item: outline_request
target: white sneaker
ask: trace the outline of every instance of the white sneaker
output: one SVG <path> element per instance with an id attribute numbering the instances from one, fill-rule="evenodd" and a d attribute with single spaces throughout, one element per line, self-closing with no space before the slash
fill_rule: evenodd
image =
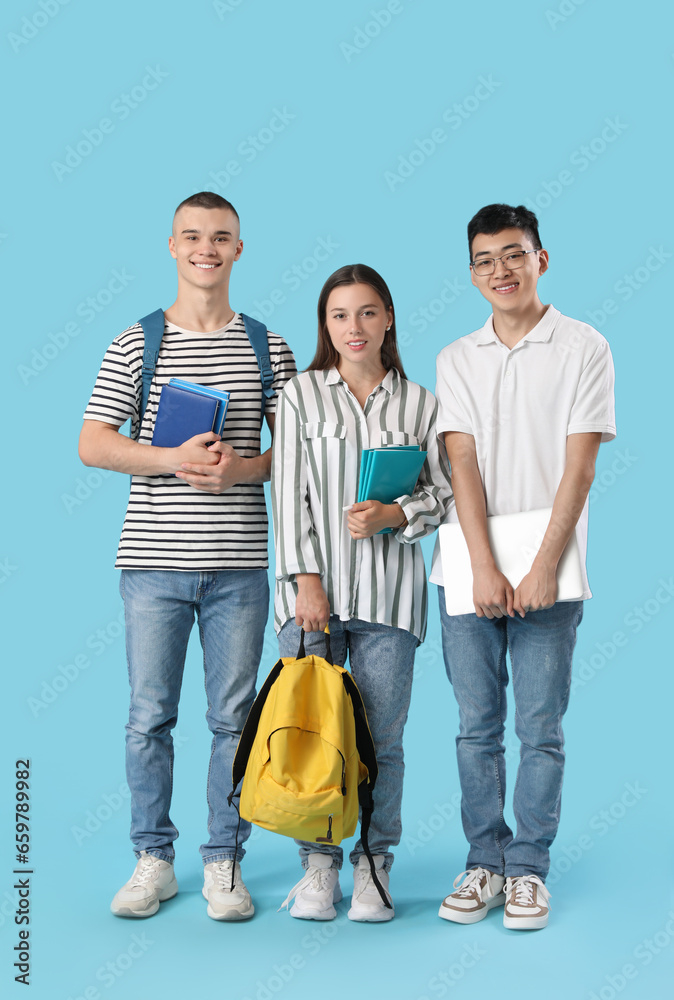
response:
<path id="1" fill-rule="evenodd" d="M 207 913 L 213 920 L 244 920 L 253 916 L 255 911 L 248 891 L 242 879 L 239 863 L 231 860 L 224 860 L 209 863 L 204 866 L 204 885 L 201 893 L 208 902 Z M 232 888 L 232 873 L 234 876 Z"/>
<path id="2" fill-rule="evenodd" d="M 456 891 L 444 898 L 439 910 L 439 916 L 444 919 L 465 924 L 477 922 L 483 919 L 491 908 L 504 904 L 505 898 L 503 890 L 505 878 L 482 867 L 476 867 L 460 873 L 453 882 Z"/>
<path id="3" fill-rule="evenodd" d="M 143 851 L 130 880 L 121 887 L 114 897 L 111 906 L 111 912 L 117 916 L 143 918 L 154 915 L 159 908 L 159 903 L 168 900 L 177 894 L 178 888 L 172 864 Z"/>
<path id="4" fill-rule="evenodd" d="M 526 875 L 506 878 L 506 885 L 505 889 L 506 899 L 504 913 L 504 927 L 511 929 L 522 930 L 541 929 L 547 925 L 549 911 L 548 902 L 551 895 L 542 881 L 536 875 Z"/>
<path id="5" fill-rule="evenodd" d="M 331 855 L 315 852 L 308 856 L 309 865 L 304 876 L 292 889 L 279 909 L 286 907 L 294 898 L 294 903 L 290 911 L 291 916 L 302 919 L 331 920 L 335 918 L 336 912 L 334 904 L 343 899 L 339 883 L 339 873 L 337 868 L 333 867 Z"/>
<path id="6" fill-rule="evenodd" d="M 361 855 L 357 866 L 354 866 L 354 890 L 348 916 L 349 920 L 368 922 L 381 922 L 391 920 L 395 914 L 391 897 L 388 891 L 389 885 L 389 874 L 384 870 L 383 865 L 385 859 L 383 855 L 374 855 L 373 859 L 378 878 L 391 906 L 386 907 L 373 880 L 369 862 L 366 856 Z"/>

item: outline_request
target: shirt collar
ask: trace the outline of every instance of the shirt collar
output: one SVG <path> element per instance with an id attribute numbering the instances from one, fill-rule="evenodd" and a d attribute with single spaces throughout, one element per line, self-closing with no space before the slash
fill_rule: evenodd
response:
<path id="1" fill-rule="evenodd" d="M 388 371 L 380 384 L 382 388 L 386 390 L 391 396 L 395 393 L 400 383 L 400 376 L 397 369 L 393 368 Z M 325 372 L 325 384 L 330 385 L 337 384 L 344 381 L 337 368 L 331 368 Z"/>
<path id="2" fill-rule="evenodd" d="M 550 305 L 537 325 L 519 342 L 517 346 L 526 342 L 549 342 L 560 314 L 554 306 Z M 474 343 L 479 346 L 492 343 L 502 343 L 495 333 L 492 314 L 482 328 L 471 335 Z"/>

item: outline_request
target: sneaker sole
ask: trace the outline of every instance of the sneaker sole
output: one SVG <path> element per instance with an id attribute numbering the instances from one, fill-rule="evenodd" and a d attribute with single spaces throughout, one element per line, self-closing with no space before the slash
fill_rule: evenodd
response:
<path id="1" fill-rule="evenodd" d="M 219 921 L 240 921 L 249 919 L 254 915 L 255 911 L 254 906 L 251 901 L 250 907 L 243 911 L 232 907 L 227 911 L 223 913 L 218 913 L 214 911 L 209 903 L 207 907 L 207 915 L 212 919 Z M 208 902 L 208 897 L 205 889 L 202 889 L 202 895 Z"/>
<path id="2" fill-rule="evenodd" d="M 120 904 L 116 907 L 112 902 L 110 909 L 113 915 L 121 917 L 140 919 L 146 918 L 156 914 L 159 908 L 160 902 L 164 902 L 174 897 L 178 892 L 177 880 L 172 883 L 159 893 L 153 904 L 150 908 L 140 911 L 134 910 L 131 906 L 124 904 Z"/>
<path id="3" fill-rule="evenodd" d="M 536 917 L 508 917 L 504 911 L 504 916 L 503 923 L 505 928 L 517 930 L 535 930 L 542 929 L 547 926 L 548 920 L 548 914 Z"/>
<path id="4" fill-rule="evenodd" d="M 243 912 L 236 910 L 223 914 L 214 912 L 209 904 L 207 908 L 207 915 L 212 919 L 218 921 L 228 921 L 226 922 L 242 921 L 250 919 L 254 915 L 255 911 L 253 904 L 248 910 Z"/>
<path id="5" fill-rule="evenodd" d="M 462 911 L 446 906 L 443 901 L 437 914 L 443 919 L 463 924 L 470 924 L 478 922 L 485 918 L 490 910 L 495 907 L 504 905 L 505 901 L 505 893 L 500 893 L 486 901 L 484 906 L 478 910 L 474 911 Z"/>
<path id="6" fill-rule="evenodd" d="M 326 921 L 333 920 L 337 915 L 334 905 L 321 910 L 309 909 L 304 910 L 295 901 L 289 912 L 292 917 L 300 919 Z M 338 883 L 333 893 L 333 904 L 339 902 L 343 897 Z"/>
<path id="7" fill-rule="evenodd" d="M 389 910 L 385 909 L 378 913 L 369 915 L 365 913 L 360 913 L 352 907 L 348 912 L 347 916 L 349 920 L 360 922 L 387 922 L 393 919 L 395 915 L 394 909 Z"/>

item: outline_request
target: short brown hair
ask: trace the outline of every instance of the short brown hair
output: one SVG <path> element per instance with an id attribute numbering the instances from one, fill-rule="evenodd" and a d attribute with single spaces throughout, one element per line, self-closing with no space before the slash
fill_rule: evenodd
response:
<path id="1" fill-rule="evenodd" d="M 182 201 L 175 210 L 174 216 L 182 207 L 196 207 L 210 209 L 228 209 L 234 214 L 240 223 L 240 219 L 238 213 L 231 203 L 216 193 L 208 191 L 204 191 L 195 194 Z"/>

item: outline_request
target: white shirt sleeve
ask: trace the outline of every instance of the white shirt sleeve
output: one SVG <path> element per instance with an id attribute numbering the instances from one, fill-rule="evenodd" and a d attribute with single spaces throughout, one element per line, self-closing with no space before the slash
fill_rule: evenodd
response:
<path id="1" fill-rule="evenodd" d="M 455 367 L 451 359 L 451 352 L 445 349 L 438 356 L 436 364 L 436 387 L 435 394 L 438 404 L 437 435 L 441 436 L 448 431 L 456 431 L 474 435 L 475 432 L 468 415 L 462 405 L 456 391 L 457 387 L 457 377 Z"/>
<path id="2" fill-rule="evenodd" d="M 614 367 L 609 345 L 602 336 L 581 373 L 576 392 L 569 416 L 567 434 L 594 432 L 601 432 L 603 442 L 610 441 L 616 436 L 614 390 Z"/>

